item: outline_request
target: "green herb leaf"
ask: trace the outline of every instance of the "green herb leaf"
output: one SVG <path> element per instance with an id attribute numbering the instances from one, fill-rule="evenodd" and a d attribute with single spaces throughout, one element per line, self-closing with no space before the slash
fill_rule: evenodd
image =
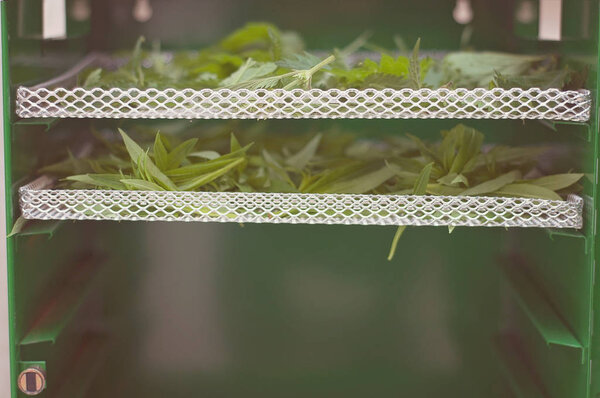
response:
<path id="1" fill-rule="evenodd" d="M 420 63 L 419 59 L 420 37 L 416 43 L 413 49 L 412 55 L 410 59 L 409 66 L 409 78 L 412 89 L 419 89 L 422 87 L 421 74 Z"/>
<path id="2" fill-rule="evenodd" d="M 467 196 L 484 195 L 492 193 L 497 191 L 509 184 L 510 184 L 521 178 L 521 172 L 517 170 L 513 170 L 498 177 L 494 179 L 484 182 L 466 190 L 460 193 L 462 195 Z"/>
<path id="3" fill-rule="evenodd" d="M 102 73 L 102 69 L 101 68 L 97 68 L 88 74 L 85 81 L 83 85 L 84 88 L 94 87 L 95 86 L 100 82 Z"/>
<path id="4" fill-rule="evenodd" d="M 177 189 L 184 191 L 194 190 L 199 188 L 207 184 L 212 182 L 218 178 L 224 175 L 231 170 L 238 166 L 246 160 L 242 158 L 234 160 L 227 165 L 217 170 L 207 174 L 196 177 L 187 182 L 180 185 Z"/>
<path id="5" fill-rule="evenodd" d="M 276 62 L 277 66 L 293 70 L 307 70 L 313 68 L 321 62 L 321 59 L 305 51 L 301 54 L 292 54 L 288 56 L 280 61 Z M 330 69 L 330 67 L 326 65 L 325 69 Z"/>
<path id="6" fill-rule="evenodd" d="M 554 191 L 544 187 L 532 184 L 524 183 L 512 183 L 514 184 L 509 184 L 496 191 L 495 190 L 495 194 L 506 196 L 516 197 L 535 198 L 553 200 L 562 200 L 562 198 L 556 193 Z"/>
<path id="7" fill-rule="evenodd" d="M 349 180 L 340 181 L 330 185 L 327 187 L 326 192 L 331 193 L 338 193 L 359 194 L 368 192 L 376 188 L 394 176 L 395 172 L 386 166 L 385 166 L 375 171 L 357 176 Z"/>
<path id="8" fill-rule="evenodd" d="M 65 178 L 65 180 L 72 181 L 88 185 L 92 187 L 97 187 L 105 189 L 124 190 L 128 188 L 120 180 L 124 177 L 119 174 L 86 174 L 84 175 L 76 175 L 70 176 Z"/>
<path id="9" fill-rule="evenodd" d="M 22 231 L 29 220 L 25 219 L 23 216 L 19 216 L 15 222 L 14 223 L 12 228 L 10 232 L 7 236 L 7 238 L 15 236 L 21 232 L 23 232 Z"/>
<path id="10" fill-rule="evenodd" d="M 543 187 L 551 190 L 556 191 L 566 188 L 574 184 L 580 180 L 585 174 L 579 173 L 567 173 L 565 174 L 557 174 L 543 177 L 533 180 L 527 181 L 528 183 Z"/>
<path id="11" fill-rule="evenodd" d="M 121 129 L 119 128 L 119 132 L 121 135 L 131 159 L 138 168 L 143 167 L 148 175 L 148 177 L 155 179 L 157 183 L 167 190 L 177 190 L 175 184 L 164 174 L 160 170 L 152 161 L 149 157 L 146 152 Z"/>
<path id="12" fill-rule="evenodd" d="M 164 171 L 170 169 L 169 164 L 168 153 L 165 147 L 160 133 L 157 132 L 154 143 L 153 151 L 154 159 L 156 164 L 159 169 Z"/>
<path id="13" fill-rule="evenodd" d="M 278 67 L 273 63 L 259 63 L 250 58 L 241 66 L 241 67 L 227 78 L 221 81 L 219 85 L 221 87 L 236 87 L 243 83 L 246 83 L 258 78 L 268 75 L 275 71 Z"/>
<path id="14" fill-rule="evenodd" d="M 285 159 L 285 164 L 299 170 L 303 169 L 310 161 L 315 155 L 320 143 L 323 134 L 317 134 L 296 154 Z"/>
<path id="15" fill-rule="evenodd" d="M 173 149 L 168 155 L 167 165 L 167 169 L 172 169 L 180 166 L 182 163 L 193 150 L 198 142 L 198 138 L 194 138 L 185 141 Z"/>
<path id="16" fill-rule="evenodd" d="M 433 162 L 426 165 L 418 176 L 413 188 L 413 194 L 418 195 L 423 195 L 426 193 L 428 184 L 429 183 L 431 172 L 434 164 Z"/>
<path id="17" fill-rule="evenodd" d="M 120 181 L 130 190 L 156 191 L 165 191 L 162 187 L 152 182 L 144 180 L 136 179 L 121 179 Z"/>
<path id="18" fill-rule="evenodd" d="M 201 151 L 193 152 L 188 154 L 188 157 L 194 157 L 201 158 L 209 160 L 214 160 L 222 156 L 219 153 L 215 151 L 208 150 L 206 151 Z"/>
<path id="19" fill-rule="evenodd" d="M 390 261 L 394 258 L 397 247 L 399 240 L 404 232 L 406 228 L 406 226 L 399 226 L 397 229 L 392 241 L 389 254 L 388 255 L 387 260 Z"/>

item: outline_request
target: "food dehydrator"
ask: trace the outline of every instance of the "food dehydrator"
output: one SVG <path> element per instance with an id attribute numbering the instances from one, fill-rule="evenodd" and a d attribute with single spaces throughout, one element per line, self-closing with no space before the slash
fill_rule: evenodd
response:
<path id="1" fill-rule="evenodd" d="M 251 0 L 0 0 L 3 149 L 0 154 L 3 207 L 0 219 L 7 236 L 1 243 L 0 304 L 0 397 L 318 397 L 399 396 L 600 398 L 600 354 L 596 326 L 600 321 L 600 292 L 596 286 L 600 162 L 598 109 L 600 2 L 593 0 L 422 0 L 418 2 L 390 0 L 302 1 Z M 332 193 L 202 191 L 67 189 L 64 180 L 43 172 L 69 155 L 71 160 L 92 152 L 99 136 L 110 142 L 120 139 L 118 129 L 195 131 L 198 138 L 206 138 L 217 129 L 234 131 L 241 143 L 261 129 L 286 137 L 321 131 L 324 139 L 342 129 L 362 138 L 395 139 L 407 133 L 427 141 L 460 124 L 485 132 L 486 144 L 550 147 L 543 164 L 583 173 L 582 189 L 559 200 L 531 197 Z M 147 46 L 171 54 L 202 49 L 239 27 L 258 20 L 301 33 L 309 50 L 324 58 L 329 48 L 341 48 L 366 31 L 372 32 L 365 53 L 419 41 L 422 53 L 438 60 L 451 51 L 488 51 L 572 57 L 587 66 L 588 78 L 574 89 L 529 87 L 346 87 L 325 89 L 310 87 L 87 87 L 80 76 L 93 68 L 114 69 L 124 65 L 139 36 L 145 36 Z M 385 258 L 398 226 L 408 226 L 391 261 Z"/>

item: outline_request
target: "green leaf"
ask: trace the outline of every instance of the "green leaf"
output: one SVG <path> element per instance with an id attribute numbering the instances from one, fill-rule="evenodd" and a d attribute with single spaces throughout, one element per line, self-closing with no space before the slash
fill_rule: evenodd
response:
<path id="1" fill-rule="evenodd" d="M 286 165 L 290 166 L 299 170 L 304 169 L 310 161 L 315 155 L 320 143 L 323 134 L 317 134 L 297 153 L 289 157 L 285 160 Z"/>
<path id="2" fill-rule="evenodd" d="M 413 193 L 416 195 L 422 195 L 426 194 L 427 188 L 434 163 L 433 162 L 426 165 L 418 176 L 413 188 Z"/>
<path id="3" fill-rule="evenodd" d="M 488 181 L 484 182 L 466 190 L 461 192 L 460 195 L 468 196 L 483 195 L 489 194 L 499 190 L 505 186 L 512 183 L 521 178 L 521 172 L 517 170 L 513 170 L 498 177 Z"/>
<path id="4" fill-rule="evenodd" d="M 409 66 L 409 77 L 410 83 L 413 89 L 418 89 L 422 88 L 420 63 L 419 59 L 420 37 L 416 43 L 413 49 L 412 55 L 410 59 Z"/>
<path id="5" fill-rule="evenodd" d="M 319 64 L 323 60 L 305 51 L 301 54 L 292 54 L 281 60 L 275 63 L 277 66 L 293 70 L 307 70 L 312 68 Z M 325 69 L 330 69 L 330 67 L 326 65 Z"/>
<path id="6" fill-rule="evenodd" d="M 86 174 L 84 175 L 77 175 L 66 177 L 65 180 L 77 182 L 88 185 L 105 189 L 124 190 L 126 189 L 126 186 L 121 183 L 122 175 L 118 174 Z"/>
<path id="7" fill-rule="evenodd" d="M 543 187 L 551 190 L 556 191 L 566 188 L 574 184 L 580 180 L 585 174 L 579 173 L 567 173 L 565 174 L 559 174 L 542 177 L 534 180 L 527 180 L 528 183 Z"/>
<path id="8" fill-rule="evenodd" d="M 193 152 L 188 154 L 188 157 L 195 157 L 209 160 L 213 160 L 218 158 L 222 156 L 219 153 L 215 151 L 208 150 L 206 151 L 201 151 Z"/>
<path id="9" fill-rule="evenodd" d="M 231 162 L 227 165 L 215 171 L 196 177 L 185 183 L 180 185 L 179 189 L 183 191 L 195 190 L 211 182 L 224 175 L 231 170 L 238 166 L 242 163 L 245 162 L 245 158 L 240 158 Z"/>
<path id="10" fill-rule="evenodd" d="M 180 166 L 183 161 L 187 158 L 188 154 L 192 152 L 198 142 L 198 138 L 193 138 L 185 141 L 173 149 L 168 155 L 167 165 L 167 169 L 172 169 Z"/>
<path id="11" fill-rule="evenodd" d="M 444 185 L 451 186 L 458 186 L 461 184 L 468 187 L 469 186 L 469 182 L 467 178 L 467 177 L 462 174 L 452 173 L 450 173 L 445 176 L 438 179 L 436 181 Z"/>
<path id="12" fill-rule="evenodd" d="M 449 139 L 456 139 L 458 152 L 453 160 L 448 173 L 455 173 L 460 174 L 470 171 L 469 165 L 473 165 L 481 152 L 481 147 L 483 140 L 483 134 L 473 128 L 468 127 L 462 124 L 459 124 L 451 130 L 446 133 L 444 140 Z"/>
<path id="13" fill-rule="evenodd" d="M 15 222 L 14 223 L 12 228 L 10 232 L 7 236 L 7 238 L 12 237 L 20 233 L 23 229 L 29 220 L 25 219 L 23 216 L 19 216 Z"/>
<path id="14" fill-rule="evenodd" d="M 248 23 L 243 27 L 233 32 L 220 42 L 220 46 L 224 49 L 234 52 L 239 52 L 253 48 L 268 49 L 271 44 L 270 32 L 278 32 L 278 29 L 274 25 L 266 23 Z"/>
<path id="15" fill-rule="evenodd" d="M 128 189 L 132 190 L 155 191 L 164 191 L 164 188 L 154 183 L 145 180 L 135 179 L 121 179 L 121 181 Z"/>
<path id="16" fill-rule="evenodd" d="M 397 229 L 395 234 L 393 238 L 389 253 L 387 259 L 389 261 L 390 261 L 394 258 L 397 247 L 399 240 L 404 232 L 406 228 L 406 226 L 399 226 Z"/>
<path id="17" fill-rule="evenodd" d="M 433 151 L 427 147 L 423 141 L 419 138 L 411 134 L 406 133 L 408 134 L 405 135 L 410 138 L 416 145 L 419 151 L 424 158 L 430 161 L 434 161 L 435 163 L 439 163 L 439 158 L 437 154 Z"/>
<path id="18" fill-rule="evenodd" d="M 262 149 L 262 156 L 269 171 L 269 176 L 270 174 L 271 179 L 278 179 L 285 182 L 291 186 L 295 186 L 287 171 L 285 169 L 266 149 Z"/>
<path id="19" fill-rule="evenodd" d="M 364 166 L 362 162 L 359 162 L 350 160 L 344 164 L 333 169 L 329 169 L 322 172 L 319 175 L 315 176 L 315 181 L 304 189 L 303 192 L 311 193 L 325 193 L 330 192 L 330 185 L 334 184 L 338 181 L 348 178 L 356 174 Z"/>
<path id="20" fill-rule="evenodd" d="M 395 59 L 387 54 L 382 54 L 378 71 L 380 73 L 402 77 L 407 77 L 409 73 L 409 65 L 410 63 L 408 58 L 400 56 Z"/>
<path id="21" fill-rule="evenodd" d="M 363 194 L 376 188 L 394 176 L 395 172 L 388 167 L 384 166 L 376 171 L 357 176 L 351 179 L 337 182 L 328 186 L 325 192 L 332 193 Z"/>
<path id="22" fill-rule="evenodd" d="M 494 192 L 495 194 L 505 196 L 518 197 L 533 198 L 553 200 L 562 200 L 562 198 L 556 193 L 554 191 L 544 187 L 532 184 L 522 183 L 512 183 L 514 184 L 509 184 Z"/>
<path id="23" fill-rule="evenodd" d="M 270 40 L 270 45 L 271 43 L 270 49 L 274 60 L 278 60 L 281 59 L 283 52 L 283 45 L 281 36 L 280 32 L 269 27 L 267 30 L 268 32 L 268 36 Z"/>
<path id="24" fill-rule="evenodd" d="M 446 196 L 456 196 L 461 194 L 465 189 L 461 187 L 452 187 L 444 185 L 436 184 L 428 184 L 426 193 L 433 195 Z"/>
<path id="25" fill-rule="evenodd" d="M 102 72 L 102 68 L 97 68 L 88 74 L 85 81 L 83 85 L 84 88 L 94 87 L 97 86 L 101 79 Z"/>
<path id="26" fill-rule="evenodd" d="M 452 81 L 457 87 L 472 88 L 480 87 L 487 88 L 492 80 L 495 73 L 512 76 L 525 74 L 530 70 L 532 70 L 537 63 L 541 63 L 549 57 L 542 55 L 522 55 L 488 52 L 455 52 L 447 55 L 442 62 L 443 80 L 446 82 Z"/>
<path id="27" fill-rule="evenodd" d="M 272 73 L 278 68 L 274 63 L 259 63 L 250 58 L 240 67 L 240 68 L 228 77 L 219 83 L 219 87 L 236 87 L 243 83 L 247 83 L 253 80 L 263 77 Z"/>
<path id="28" fill-rule="evenodd" d="M 153 151 L 154 159 L 156 164 L 159 169 L 164 171 L 169 168 L 168 163 L 168 154 L 163 142 L 160 132 L 157 132 L 154 143 Z"/>
<path id="29" fill-rule="evenodd" d="M 554 88 L 562 89 L 568 82 L 570 78 L 570 70 L 551 70 L 553 71 L 542 72 L 538 72 L 531 74 L 519 76 L 517 75 L 508 75 L 495 72 L 492 83 L 492 87 L 511 88 L 515 87 L 527 89 L 530 88 L 539 88 L 543 89 Z"/>
<path id="30" fill-rule="evenodd" d="M 126 148 L 133 163 L 139 168 L 143 167 L 149 176 L 165 189 L 170 190 L 177 190 L 175 184 L 164 174 L 160 170 L 152 161 L 144 150 L 127 135 L 123 130 L 119 128 L 119 131 L 125 144 Z"/>
<path id="31" fill-rule="evenodd" d="M 230 135 L 230 153 L 233 153 L 242 149 L 242 148 L 239 142 L 233 132 Z"/>
<path id="32" fill-rule="evenodd" d="M 166 175 L 176 181 L 196 177 L 221 168 L 228 165 L 232 162 L 238 159 L 234 158 L 225 158 L 221 157 L 216 159 L 204 162 L 197 163 L 166 171 Z"/>

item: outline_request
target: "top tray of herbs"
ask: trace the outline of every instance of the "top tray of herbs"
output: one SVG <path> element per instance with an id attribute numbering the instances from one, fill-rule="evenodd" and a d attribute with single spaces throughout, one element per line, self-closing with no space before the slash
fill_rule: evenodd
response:
<path id="1" fill-rule="evenodd" d="M 302 40 L 297 34 L 281 31 L 273 25 L 254 23 L 239 29 L 212 46 L 196 51 L 164 52 L 156 45 L 147 50 L 141 37 L 131 53 L 111 55 L 92 55 L 63 75 L 33 87 L 20 87 L 17 92 L 17 114 L 22 117 L 241 119 L 324 118 L 405 118 L 528 119 L 583 121 L 589 120 L 591 100 L 589 91 L 583 89 L 587 78 L 587 68 L 554 55 L 521 55 L 487 52 L 456 52 L 424 56 L 419 52 L 420 40 L 411 51 L 378 49 L 375 53 L 365 34 L 343 48 L 311 53 L 306 51 Z"/>

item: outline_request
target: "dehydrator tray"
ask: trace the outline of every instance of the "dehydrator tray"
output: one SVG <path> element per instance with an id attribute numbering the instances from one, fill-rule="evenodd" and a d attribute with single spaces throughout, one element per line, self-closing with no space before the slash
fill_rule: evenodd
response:
<path id="1" fill-rule="evenodd" d="M 271 89 L 252 90 L 208 89 L 192 89 L 84 88 L 76 87 L 76 76 L 87 67 L 107 66 L 119 64 L 113 59 L 103 54 L 92 54 L 64 74 L 44 83 L 30 87 L 18 87 L 17 94 L 16 113 L 23 118 L 134 118 L 157 119 L 410 119 L 442 119 L 446 118 L 463 119 L 536 119 L 583 122 L 590 118 L 591 96 L 588 90 L 564 91 L 556 89 L 521 88 L 467 89 L 363 89 L 295 90 Z"/>
<path id="2" fill-rule="evenodd" d="M 571 194 L 566 201 L 520 198 L 491 197 L 335 194 L 212 192 L 130 191 L 104 190 L 69 190 L 47 189 L 53 183 L 48 177 L 42 177 L 19 189 L 22 215 L 25 219 L 52 220 L 104 220 L 263 223 L 365 225 L 465 226 L 574 228 L 579 230 L 582 226 L 583 199 Z"/>

